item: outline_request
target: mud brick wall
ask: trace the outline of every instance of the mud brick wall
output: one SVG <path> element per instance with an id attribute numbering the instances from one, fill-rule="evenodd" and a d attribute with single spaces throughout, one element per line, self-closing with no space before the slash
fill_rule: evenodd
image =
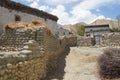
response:
<path id="1" fill-rule="evenodd" d="M 38 30 L 38 34 L 36 36 L 36 33 L 30 31 L 28 35 L 28 29 L 25 33 L 25 31 L 21 32 L 14 32 L 7 34 L 9 32 L 5 32 L 5 34 L 2 34 L 0 42 L 6 40 L 7 43 L 4 42 L 4 44 L 2 42 L 1 45 L 6 45 L 5 46 L 1 46 L 0 53 L 0 80 L 45 80 L 45 77 L 47 77 L 47 74 L 52 71 L 56 68 L 57 68 L 57 60 L 59 57 L 64 51 L 67 44 L 67 38 L 64 37 L 59 39 L 57 38 L 53 35 L 48 33 L 46 29 L 42 28 L 43 29 Z M 16 45 L 17 39 L 16 41 L 17 37 L 19 41 L 20 43 L 18 44 L 23 46 L 17 46 L 17 44 Z M 9 43 L 9 41 L 10 39 L 11 41 L 14 40 L 14 42 L 13 44 Z M 18 47 L 16 48 L 17 50 L 13 50 L 14 47 L 15 49 L 15 45 Z M 21 35 L 19 36 L 19 38 L 17 34 Z M 26 40 L 22 42 L 21 43 L 22 40 Z M 13 37 L 16 36 L 16 39 Z M 15 34 L 14 36 L 11 34 Z M 19 51 L 18 48 L 19 48 L 20 48 Z M 8 38 L 9 40 L 7 40 Z M 12 44 L 12 48 L 11 46 Z M 31 40 L 32 39 L 34 40 Z M 5 50 L 2 50 L 3 49 Z"/>
<path id="2" fill-rule="evenodd" d="M 60 45 L 55 45 L 60 43 L 59 42 L 53 35 L 46 34 L 45 32 L 44 36 L 45 35 L 43 39 L 44 39 L 44 46 L 47 52 L 48 51 L 55 51 L 59 49 L 60 47 Z"/>
<path id="3" fill-rule="evenodd" d="M 78 37 L 77 40 L 77 46 L 93 46 L 93 39 L 89 37 Z"/>
<path id="4" fill-rule="evenodd" d="M 103 35 L 102 40 L 102 41 L 101 45 L 104 46 L 120 46 L 120 33 L 109 33 L 111 34 Z"/>
<path id="5" fill-rule="evenodd" d="M 7 30 L 3 33 L 2 34 L 0 37 L 0 46 L 4 46 L 17 47 L 22 47 L 25 45 L 22 43 L 28 42 L 30 40 L 34 40 L 38 41 L 39 44 L 41 44 L 41 36 L 44 36 L 42 34 L 42 30 L 41 29 L 35 30 L 30 29 L 24 30 L 25 29 L 21 30 L 9 29 Z"/>
<path id="6" fill-rule="evenodd" d="M 31 41 L 27 43 L 29 44 L 27 45 L 25 45 L 22 51 L 18 51 L 17 53 L 17 51 L 9 52 L 5 54 L 5 52 L 0 52 L 1 56 L 0 61 L 0 80 L 40 80 L 45 78 L 48 72 L 52 71 L 56 66 L 57 68 L 57 62 L 54 61 L 59 57 L 59 56 L 58 52 L 52 51 L 45 51 L 45 53 L 41 53 L 40 48 L 38 43 L 36 42 L 31 43 Z M 57 50 L 60 51 L 60 49 Z M 57 43 L 56 45 L 58 45 Z M 15 55 L 17 56 L 14 56 Z"/>

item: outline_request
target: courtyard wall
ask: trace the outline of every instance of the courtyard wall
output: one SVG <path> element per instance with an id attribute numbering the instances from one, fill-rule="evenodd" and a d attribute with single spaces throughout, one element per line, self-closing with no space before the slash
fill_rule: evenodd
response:
<path id="1" fill-rule="evenodd" d="M 52 71 L 56 68 L 57 68 L 57 59 L 58 59 L 60 55 L 62 55 L 66 47 L 72 44 L 73 46 L 73 40 L 69 41 L 69 44 L 67 41 L 71 38 L 61 37 L 63 38 L 58 38 L 52 34 L 49 33 L 44 27 L 40 28 L 32 31 L 31 32 L 28 28 L 26 31 L 21 32 L 18 30 L 14 32 L 10 31 L 9 29 L 3 33 L 0 37 L 0 74 L 0 80 L 44 80 L 48 73 Z M 35 34 L 37 31 L 38 33 L 38 35 L 36 37 Z M 12 43 L 10 42 L 13 41 Z M 28 32 L 30 31 L 30 33 Z M 16 36 L 16 40 L 15 38 Z M 75 42 L 75 39 L 74 40 Z"/>

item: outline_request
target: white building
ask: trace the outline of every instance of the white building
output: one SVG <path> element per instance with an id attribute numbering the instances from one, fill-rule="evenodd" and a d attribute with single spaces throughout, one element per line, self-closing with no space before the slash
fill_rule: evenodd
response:
<path id="1" fill-rule="evenodd" d="M 64 36 L 69 37 L 71 35 L 69 34 L 73 34 L 71 32 L 61 27 L 59 29 L 58 27 L 57 34 L 59 36 Z"/>
<path id="2" fill-rule="evenodd" d="M 33 20 L 40 20 L 47 24 L 49 28 L 50 28 L 53 33 L 54 34 L 58 33 L 56 32 L 57 28 L 57 22 L 58 18 L 56 16 L 52 15 L 40 10 L 26 6 L 22 4 L 18 3 L 8 0 L 0 0 L 0 34 L 2 31 L 2 26 L 6 24 L 7 23 L 9 23 L 14 21 L 18 21 L 31 22 Z"/>
<path id="3" fill-rule="evenodd" d="M 105 34 L 106 34 L 110 32 L 109 25 L 88 25 L 90 26 L 85 26 L 85 36 L 87 36 L 93 38 L 95 42 L 95 44 L 100 44 L 102 41 L 102 35 Z"/>

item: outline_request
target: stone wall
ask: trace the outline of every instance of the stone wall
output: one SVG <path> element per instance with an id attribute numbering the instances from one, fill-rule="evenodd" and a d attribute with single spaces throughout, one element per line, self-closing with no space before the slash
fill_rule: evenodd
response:
<path id="1" fill-rule="evenodd" d="M 64 46 L 60 47 L 61 48 L 57 50 L 59 51 L 50 51 L 40 52 L 39 48 L 39 44 L 37 42 L 33 41 L 29 41 L 25 46 L 29 46 L 27 48 L 25 47 L 24 46 L 23 50 L 19 51 L 15 51 L 8 53 L 9 52 L 4 53 L 6 52 L 0 52 L 1 53 L 0 64 L 0 80 L 39 80 L 43 79 L 44 80 L 44 79 L 49 72 L 54 70 L 57 66 L 57 62 L 56 61 L 59 56 L 63 52 L 65 47 Z"/>
<path id="2" fill-rule="evenodd" d="M 45 78 L 47 74 L 48 73 L 57 67 L 57 63 L 56 61 L 58 57 L 62 54 L 66 46 L 65 41 L 66 41 L 65 39 L 61 40 L 62 42 L 62 44 L 60 45 L 58 40 L 54 37 L 47 34 L 46 33 L 46 37 L 44 37 L 43 46 L 39 46 L 39 43 L 37 41 L 31 40 L 25 43 L 25 45 L 18 50 L 13 50 L 13 51 L 8 49 L 8 47 L 5 49 L 4 48 L 6 47 L 1 47 L 0 58 L 0 80 L 40 80 Z M 47 40 L 46 38 L 47 36 Z M 4 50 L 2 50 L 3 48 Z"/>
<path id="3" fill-rule="evenodd" d="M 93 46 L 94 44 L 94 43 L 93 39 L 89 37 L 79 36 L 77 39 L 77 46 Z"/>
<path id="4" fill-rule="evenodd" d="M 44 77 L 45 77 L 46 73 L 46 66 L 45 62 L 43 63 L 44 56 L 43 58 L 42 55 L 44 53 L 40 52 L 39 45 L 37 42 L 33 41 L 29 41 L 24 47 L 21 51 L 14 51 L 8 52 L 10 51 L 3 52 L 5 51 L 0 52 L 1 56 L 0 54 L 0 80 L 32 80 L 36 79 L 34 80 L 39 80 Z"/>
<path id="5" fill-rule="evenodd" d="M 1 36 L 0 39 L 1 43 L 0 41 L 0 80 L 45 80 L 45 77 L 47 77 L 47 74 L 50 72 L 54 71 L 55 68 L 57 68 L 57 61 L 56 61 L 60 55 L 64 52 L 66 46 L 70 44 L 69 43 L 72 43 L 73 40 L 72 39 L 68 44 L 68 41 L 70 38 L 63 37 L 61 38 L 57 38 L 53 35 L 48 32 L 44 27 L 41 28 L 33 30 L 29 29 L 22 29 L 22 31 L 13 29 L 11 32 L 11 29 L 6 30 Z M 35 34 L 38 33 L 37 35 Z"/>
<path id="6" fill-rule="evenodd" d="M 43 34 L 45 29 L 44 28 L 40 28 L 36 30 L 32 29 L 30 29 L 24 30 L 26 29 L 18 30 L 12 29 L 8 29 L 3 33 L 2 34 L 0 37 L 0 46 L 15 47 L 22 47 L 25 45 L 22 43 L 28 42 L 30 40 L 36 40 L 39 44 L 40 46 L 42 42 L 41 41 L 41 40 L 44 35 Z"/>
<path id="7" fill-rule="evenodd" d="M 77 46 L 77 36 L 72 35 L 68 37 L 67 36 L 67 40 L 68 46 Z"/>
<path id="8" fill-rule="evenodd" d="M 68 31 L 68 30 L 61 27 L 59 29 L 58 27 L 57 34 L 59 36 L 69 36 L 70 35 L 70 31 Z"/>
<path id="9" fill-rule="evenodd" d="M 109 34 L 103 35 L 102 41 L 101 45 L 104 46 L 120 46 L 120 33 L 111 33 Z"/>

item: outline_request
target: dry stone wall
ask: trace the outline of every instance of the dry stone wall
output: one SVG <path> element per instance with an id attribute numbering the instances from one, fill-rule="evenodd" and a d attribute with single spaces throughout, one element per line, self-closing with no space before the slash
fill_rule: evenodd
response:
<path id="1" fill-rule="evenodd" d="M 94 42 L 92 38 L 89 37 L 79 36 L 77 40 L 77 46 L 93 46 Z"/>
<path id="2" fill-rule="evenodd" d="M 43 36 L 44 34 L 43 41 L 43 46 L 40 46 L 38 42 L 34 40 L 27 40 L 29 41 L 25 43 L 23 47 L 20 48 L 20 50 L 8 51 L 3 50 L 2 51 L 3 47 L 1 48 L 0 57 L 0 80 L 40 80 L 45 78 L 48 72 L 49 72 L 55 68 L 56 66 L 57 68 L 57 62 L 55 62 L 57 58 L 58 58 L 60 54 L 61 55 L 65 48 L 66 44 L 64 44 L 65 39 L 62 40 L 63 43 L 60 47 L 59 40 L 57 43 L 57 39 L 53 36 L 51 36 L 47 33 L 45 34 L 44 32 Z M 7 48 L 6 48 L 7 50 L 9 49 Z M 19 47 L 18 45 L 17 47 Z"/>
<path id="3" fill-rule="evenodd" d="M 77 44 L 77 36 L 72 35 L 68 37 L 67 36 L 67 40 L 68 46 L 76 46 Z"/>
<path id="4" fill-rule="evenodd" d="M 9 28 L 6 30 L 4 32 L 0 37 L 0 80 L 45 80 L 45 77 L 47 77 L 47 74 L 52 71 L 56 68 L 57 68 L 57 61 L 56 61 L 60 55 L 64 52 L 66 46 L 72 43 L 73 40 L 71 40 L 68 44 L 68 41 L 69 39 L 65 37 L 60 38 L 56 38 L 55 36 L 51 34 L 43 27 L 35 29 L 20 29 L 22 30 L 16 29 L 9 29 Z"/>
<path id="5" fill-rule="evenodd" d="M 19 51 L 5 52 L 0 52 L 1 56 L 0 54 L 0 80 L 39 80 L 43 78 L 44 76 L 45 78 L 46 72 L 46 66 L 45 62 L 43 62 L 44 57 L 42 57 L 42 53 L 40 52 L 39 45 L 37 42 L 33 41 L 28 41 L 30 42 L 26 43 L 25 48 L 24 46 L 23 50 Z"/>
<path id="6" fill-rule="evenodd" d="M 103 34 L 102 41 L 101 45 L 104 46 L 120 46 L 120 33 L 112 33 L 104 35 Z"/>
<path id="7" fill-rule="evenodd" d="M 39 48 L 39 44 L 37 42 L 33 41 L 29 41 L 27 45 L 25 45 L 24 50 L 17 52 L 16 52 L 7 53 L 12 55 L 8 55 L 6 58 L 2 58 L 1 62 L 2 62 L 0 66 L 0 80 L 41 80 L 45 78 L 47 73 L 48 73 L 48 71 L 53 69 L 55 65 L 56 66 L 57 65 L 55 61 L 57 58 L 58 57 L 59 57 L 57 52 L 51 52 L 47 53 L 47 52 L 44 53 L 40 52 Z M 13 56 L 15 55 L 17 54 L 17 56 Z M 27 46 L 29 47 L 26 47 Z"/>

